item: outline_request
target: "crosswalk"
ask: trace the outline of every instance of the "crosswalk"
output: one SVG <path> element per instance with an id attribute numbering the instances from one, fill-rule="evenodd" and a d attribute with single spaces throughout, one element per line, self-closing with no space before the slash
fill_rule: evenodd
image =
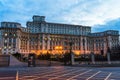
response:
<path id="1" fill-rule="evenodd" d="M 68 67 L 62 66 L 64 67 L 60 66 L 62 67 L 41 67 L 27 68 L 27 67 L 25 68 L 13 69 L 14 70 L 10 69 L 10 71 L 4 70 L 6 71 L 1 71 L 0 69 L 0 80 L 120 80 L 120 73 L 119 73 L 104 71 L 97 69 L 97 70 L 93 68 L 88 68 L 72 67 Z"/>

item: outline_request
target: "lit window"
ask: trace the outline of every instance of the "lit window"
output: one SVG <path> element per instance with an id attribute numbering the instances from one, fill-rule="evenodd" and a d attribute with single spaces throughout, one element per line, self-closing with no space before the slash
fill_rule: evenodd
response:
<path id="1" fill-rule="evenodd" d="M 4 49 L 6 49 L 6 46 L 4 46 Z"/>
<path id="2" fill-rule="evenodd" d="M 5 40 L 5 44 L 7 41 L 8 40 Z"/>
<path id="3" fill-rule="evenodd" d="M 6 36 L 7 36 L 7 33 L 3 34 Z"/>
<path id="4" fill-rule="evenodd" d="M 17 34 L 14 34 L 14 38 L 16 35 Z"/>
<path id="5" fill-rule="evenodd" d="M 9 50 L 11 47 L 12 46 L 9 46 Z"/>

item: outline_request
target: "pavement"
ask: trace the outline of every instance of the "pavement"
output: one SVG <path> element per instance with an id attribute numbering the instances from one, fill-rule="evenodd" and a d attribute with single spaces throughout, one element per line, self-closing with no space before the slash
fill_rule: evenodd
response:
<path id="1" fill-rule="evenodd" d="M 18 78 L 18 80 L 116 80 L 120 80 L 120 67 L 104 67 L 98 68 L 96 67 L 92 68 L 76 67 L 60 66 L 55 66 L 57 67 L 53 66 L 55 67 L 27 67 L 11 68 L 13 67 L 5 68 L 0 68 L 0 80 L 17 80 L 16 78 Z M 17 73 L 18 71 L 18 75 Z"/>
<path id="2" fill-rule="evenodd" d="M 0 80 L 120 80 L 120 67 L 115 67 L 99 66 L 99 67 L 94 65 L 94 67 L 91 65 L 85 65 L 81 66 L 83 65 L 67 66 L 63 66 L 59 65 L 55 66 L 56 65 L 52 66 L 48 66 L 44 67 L 46 66 L 36 67 L 27 67 L 27 64 L 22 62 L 20 62 L 15 58 L 12 56 L 11 55 L 10 67 L 1 67 L 0 70 Z M 45 61 L 45 62 L 41 61 L 44 62 L 39 64 L 42 64 L 46 62 L 47 65 L 48 62 Z M 56 64 L 59 64 L 55 62 L 53 62 Z"/>

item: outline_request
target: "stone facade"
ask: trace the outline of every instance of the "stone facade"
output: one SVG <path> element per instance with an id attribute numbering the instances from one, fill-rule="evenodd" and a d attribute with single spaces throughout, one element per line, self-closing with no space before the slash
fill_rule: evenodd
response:
<path id="1" fill-rule="evenodd" d="M 2 54 L 10 54 L 18 52 L 23 54 L 27 54 L 32 52 L 37 54 L 51 52 L 49 53 L 55 54 L 57 53 L 62 54 L 70 50 L 70 43 L 72 43 L 72 51 L 76 54 L 89 54 L 92 52 L 97 53 L 95 54 L 100 54 L 101 52 L 105 54 L 106 53 L 108 48 L 115 47 L 118 45 L 119 45 L 119 32 L 115 30 L 110 30 L 102 32 L 96 33 L 91 33 L 91 27 L 89 26 L 76 25 L 66 24 L 54 23 L 46 22 L 45 20 L 45 16 L 33 16 L 33 21 L 28 21 L 26 25 L 27 26 L 26 28 L 21 26 L 21 24 L 14 22 L 1 22 L 0 33 L 0 50 Z"/>

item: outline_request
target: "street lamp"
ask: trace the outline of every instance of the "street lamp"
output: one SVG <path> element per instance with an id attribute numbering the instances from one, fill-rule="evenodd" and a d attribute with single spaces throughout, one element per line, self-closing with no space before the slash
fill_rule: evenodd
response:
<path id="1" fill-rule="evenodd" d="M 73 42 L 69 42 L 70 50 L 70 65 L 73 65 L 74 63 L 74 54 L 72 52 L 72 48 Z"/>
<path id="2" fill-rule="evenodd" d="M 28 56 L 30 53 L 30 28 L 28 28 Z"/>
<path id="3" fill-rule="evenodd" d="M 83 38 L 83 45 L 84 55 L 84 59 L 85 57 L 85 40 Z"/>
<path id="4" fill-rule="evenodd" d="M 94 41 L 92 39 L 91 44 L 91 59 L 93 64 L 95 64 L 95 60 L 94 49 L 94 42 L 93 44 Z"/>
<path id="5" fill-rule="evenodd" d="M 0 47 L 0 54 L 2 54 L 1 49 Z"/>
<path id="6" fill-rule="evenodd" d="M 110 55 L 111 52 L 109 46 L 107 49 L 107 56 L 108 64 L 111 64 Z"/>
<path id="7" fill-rule="evenodd" d="M 49 66 L 51 66 L 51 61 L 52 49 L 50 47 L 49 52 L 49 58 L 50 62 L 49 60 Z"/>

